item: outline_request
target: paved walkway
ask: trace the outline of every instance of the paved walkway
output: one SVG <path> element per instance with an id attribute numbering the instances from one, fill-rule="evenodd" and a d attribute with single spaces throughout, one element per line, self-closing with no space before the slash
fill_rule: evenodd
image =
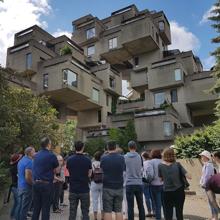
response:
<path id="1" fill-rule="evenodd" d="M 206 201 L 204 198 L 196 196 L 187 196 L 186 199 L 184 210 L 185 218 L 183 219 L 188 220 L 204 220 L 209 218 L 210 217 L 210 213 L 207 202 Z M 51 213 L 51 220 L 68 220 L 69 212 L 69 206 L 62 208 L 65 210 L 60 214 Z M 9 202 L 9 204 L 5 206 L 1 211 L 0 209 L 0 220 L 10 220 L 9 215 L 9 210 L 11 205 Z M 66 193 L 65 196 L 65 203 L 68 204 L 68 198 L 67 200 L 68 193 Z M 136 216 L 135 220 L 138 220 L 137 213 L 137 209 L 136 212 Z M 93 220 L 92 211 L 91 213 L 91 220 Z M 79 219 L 80 220 L 80 214 L 79 213 L 77 220 Z M 151 218 L 146 218 L 146 220 L 149 220 L 153 218 Z"/>

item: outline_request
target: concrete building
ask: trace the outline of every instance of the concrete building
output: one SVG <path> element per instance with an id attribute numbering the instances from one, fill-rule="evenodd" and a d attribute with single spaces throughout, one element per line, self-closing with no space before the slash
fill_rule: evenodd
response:
<path id="1" fill-rule="evenodd" d="M 140 11 L 133 5 L 127 7 L 114 12 L 108 17 L 102 20 L 91 15 L 87 15 L 72 22 L 73 29 L 72 40 L 65 36 L 55 38 L 38 26 L 34 26 L 15 34 L 14 46 L 8 49 L 7 60 L 7 67 L 20 71 L 31 70 L 30 79 L 35 85 L 35 93 L 49 95 L 51 103 L 56 107 L 60 114 L 60 119 L 64 120 L 71 116 L 77 116 L 78 124 L 78 137 L 82 139 L 106 136 L 109 128 L 114 127 L 124 128 L 129 119 L 134 120 L 139 142 L 148 148 L 157 147 L 163 147 L 171 144 L 176 134 L 191 132 L 196 128 L 212 122 L 215 118 L 213 112 L 214 103 L 218 99 L 217 95 L 204 92 L 215 83 L 210 71 L 204 71 L 199 58 L 194 56 L 192 51 L 181 52 L 177 50 L 167 50 L 171 42 L 170 25 L 164 13 L 146 10 Z M 120 99 L 122 87 L 122 79 L 128 80 L 130 91 L 129 99 Z"/>

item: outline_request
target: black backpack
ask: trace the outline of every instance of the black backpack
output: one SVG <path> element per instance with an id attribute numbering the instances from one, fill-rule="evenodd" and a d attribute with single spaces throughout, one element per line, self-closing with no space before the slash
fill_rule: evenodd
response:
<path id="1" fill-rule="evenodd" d="M 93 164 L 93 168 L 92 179 L 93 181 L 98 184 L 98 183 L 102 183 L 103 181 L 103 172 L 101 168 L 100 167 L 100 166 L 95 167 Z"/>

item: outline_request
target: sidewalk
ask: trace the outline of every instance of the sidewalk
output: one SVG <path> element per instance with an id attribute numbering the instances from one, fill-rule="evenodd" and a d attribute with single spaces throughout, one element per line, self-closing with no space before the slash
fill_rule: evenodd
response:
<path id="1" fill-rule="evenodd" d="M 204 220 L 209 218 L 210 217 L 210 213 L 209 209 L 208 204 L 205 199 L 197 196 L 187 196 L 186 199 L 184 210 L 184 219 L 187 220 Z M 60 214 L 51 213 L 51 220 L 68 220 L 69 212 L 69 206 L 63 208 L 64 211 Z M 0 219 L 3 220 L 10 220 L 9 214 L 9 210 L 11 205 L 9 202 L 9 204 L 5 206 L 1 211 L 0 209 Z M 66 193 L 65 196 L 65 203 L 69 205 L 68 201 L 67 196 L 68 198 L 68 193 Z M 137 209 L 136 207 L 136 216 L 135 220 L 138 220 Z M 93 220 L 92 212 L 90 212 L 91 214 L 91 220 Z M 79 214 L 77 220 L 80 220 L 80 212 Z M 149 220 L 154 218 L 146 218 L 146 220 Z"/>

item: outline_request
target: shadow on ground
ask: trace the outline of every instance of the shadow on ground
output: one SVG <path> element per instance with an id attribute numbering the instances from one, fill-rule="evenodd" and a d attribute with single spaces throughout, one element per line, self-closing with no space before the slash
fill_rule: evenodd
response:
<path id="1" fill-rule="evenodd" d="M 184 220 L 205 220 L 208 219 L 203 217 L 192 215 L 184 215 Z"/>

